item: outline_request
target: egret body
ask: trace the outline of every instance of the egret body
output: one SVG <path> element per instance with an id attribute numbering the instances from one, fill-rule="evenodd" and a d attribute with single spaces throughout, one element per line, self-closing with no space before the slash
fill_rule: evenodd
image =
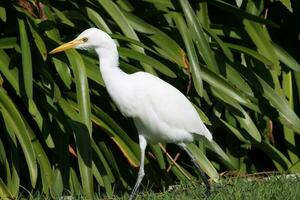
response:
<path id="1" fill-rule="evenodd" d="M 122 71 L 119 67 L 119 57 L 116 44 L 110 36 L 101 30 L 94 28 L 90 28 L 81 33 L 76 39 L 60 46 L 50 52 L 50 54 L 62 51 L 69 48 L 84 49 L 94 48 L 99 57 L 100 63 L 100 69 L 106 88 L 110 96 L 121 112 L 127 117 L 132 117 L 138 132 L 139 138 L 139 143 L 141 152 L 140 165 L 137 180 L 129 199 L 133 199 L 138 188 L 144 176 L 144 164 L 145 150 L 148 142 L 153 143 L 176 143 L 190 156 L 193 162 L 200 172 L 201 176 L 205 183 L 208 191 L 210 190 L 210 185 L 205 175 L 201 169 L 192 153 L 186 148 L 185 142 L 191 142 L 195 139 L 205 138 L 211 141 L 212 135 L 201 120 L 197 112 L 193 106 L 185 96 L 181 92 L 171 85 L 155 76 L 144 72 L 140 72 L 129 74 Z"/>

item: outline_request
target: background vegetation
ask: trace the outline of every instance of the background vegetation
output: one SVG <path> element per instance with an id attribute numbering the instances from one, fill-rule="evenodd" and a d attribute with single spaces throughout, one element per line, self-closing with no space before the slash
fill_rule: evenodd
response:
<path id="1" fill-rule="evenodd" d="M 43 195 L 55 198 L 63 194 L 84 195 L 91 198 L 95 191 L 110 196 L 116 193 L 127 191 L 134 185 L 139 164 L 139 150 L 136 131 L 131 120 L 123 117 L 111 101 L 105 89 L 98 67 L 98 59 L 93 52 L 80 52 L 72 50 L 52 56 L 46 54 L 61 43 L 73 39 L 77 34 L 90 27 L 97 27 L 111 34 L 118 42 L 121 68 L 128 73 L 143 70 L 156 75 L 170 83 L 186 94 L 212 132 L 215 142 L 208 144 L 201 142 L 189 145 L 190 150 L 196 153 L 199 163 L 212 180 L 217 180 L 221 171 L 237 171 L 243 173 L 271 170 L 294 172 L 300 172 L 299 147 L 300 120 L 298 116 L 300 95 L 300 66 L 297 61 L 299 57 L 300 2 L 296 0 L 211 0 L 207 1 L 169 0 L 144 0 L 140 1 L 126 0 L 55 0 L 0 0 L 0 192 L 0 196 L 13 198 L 30 191 L 43 193 Z M 196 179 L 197 175 L 187 157 L 174 145 L 151 145 L 147 152 L 145 184 L 156 190 L 178 181 Z"/>

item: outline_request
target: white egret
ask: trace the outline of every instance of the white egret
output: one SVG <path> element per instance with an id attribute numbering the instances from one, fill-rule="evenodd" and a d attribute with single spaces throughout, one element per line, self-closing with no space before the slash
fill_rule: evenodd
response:
<path id="1" fill-rule="evenodd" d="M 122 71 L 119 67 L 119 57 L 116 44 L 108 34 L 96 28 L 90 28 L 81 33 L 77 38 L 52 50 L 50 54 L 56 53 L 70 48 L 83 49 L 94 49 L 98 55 L 100 60 L 100 70 L 107 90 L 110 96 L 115 103 L 122 114 L 128 117 L 132 117 L 138 132 L 141 155 L 140 160 L 140 166 L 136 182 L 129 199 L 133 199 L 138 188 L 144 176 L 144 164 L 145 150 L 148 142 L 153 143 L 176 143 L 188 154 L 195 165 L 198 169 L 209 193 L 210 185 L 204 173 L 201 169 L 194 156 L 188 149 L 184 143 L 191 142 L 195 139 L 201 139 L 205 138 L 211 141 L 212 135 L 201 120 L 196 110 L 190 102 L 181 92 L 171 85 L 155 76 L 144 72 L 140 72 L 129 74 Z"/>

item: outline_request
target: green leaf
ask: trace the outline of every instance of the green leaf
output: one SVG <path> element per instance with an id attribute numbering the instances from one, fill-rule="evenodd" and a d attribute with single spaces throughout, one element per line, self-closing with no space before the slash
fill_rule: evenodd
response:
<path id="1" fill-rule="evenodd" d="M 6 125 L 10 127 L 14 132 L 9 134 L 15 134 L 22 148 L 26 161 L 30 176 L 30 179 L 32 187 L 35 187 L 37 179 L 38 173 L 36 161 L 36 157 L 28 131 L 24 122 L 21 115 L 13 103 L 11 99 L 7 96 L 6 91 L 2 88 L 0 88 L 0 106 L 2 114 L 6 116 L 4 117 L 6 124 Z"/>
<path id="2" fill-rule="evenodd" d="M 196 110 L 198 113 L 201 119 L 204 123 L 208 125 L 212 125 L 211 121 L 210 120 L 206 115 L 197 105 L 193 104 L 193 105 L 196 109 Z"/>
<path id="3" fill-rule="evenodd" d="M 91 113 L 89 93 L 87 78 L 84 63 L 79 53 L 74 50 L 67 50 L 66 53 L 72 67 L 74 74 L 77 93 L 77 98 L 79 110 L 78 117 L 75 117 L 80 121 L 73 121 L 71 124 L 73 128 L 76 141 L 77 150 L 78 154 L 78 161 L 80 172 L 81 177 L 82 185 L 84 185 L 83 190 L 87 198 L 92 198 L 93 194 L 92 164 L 92 154 L 90 144 L 90 140 L 92 131 L 91 118 Z"/>
<path id="4" fill-rule="evenodd" d="M 204 31 L 208 33 L 222 50 L 227 58 L 232 62 L 233 62 L 234 58 L 233 59 L 233 55 L 228 47 L 225 43 L 225 42 L 222 41 L 221 38 L 218 37 L 214 32 L 209 29 L 204 27 Z"/>
<path id="5" fill-rule="evenodd" d="M 238 90 L 232 86 L 223 78 L 212 72 L 206 68 L 203 67 L 202 70 L 202 74 L 203 80 L 210 84 L 211 86 L 216 88 L 221 91 L 228 96 L 229 96 L 233 99 L 242 104 L 248 106 L 252 108 L 256 106 L 252 104 L 250 99 L 249 96 L 248 96 L 241 91 Z"/>
<path id="6" fill-rule="evenodd" d="M 72 121 L 69 121 L 70 125 L 72 128 L 74 133 L 76 144 L 78 155 L 78 162 L 81 179 L 81 182 L 83 186 L 83 191 L 87 199 L 88 198 L 92 198 L 93 194 L 93 188 L 92 165 L 92 158 L 91 139 L 89 136 L 89 132 L 86 125 L 81 122 L 81 118 L 75 110 L 76 109 L 72 108 L 68 102 L 63 99 L 59 99 L 58 103 L 67 116 L 69 116 Z M 77 177 L 75 174 L 71 173 L 72 176 L 70 180 L 72 185 L 75 189 L 79 189 L 78 185 L 80 185 Z M 77 107 L 79 106 L 75 104 Z"/>
<path id="7" fill-rule="evenodd" d="M 52 184 L 50 185 L 51 190 L 50 190 L 52 198 L 56 199 L 62 196 L 63 190 L 64 189 L 63 186 L 63 182 L 61 172 L 58 168 L 54 168 L 52 174 Z"/>
<path id="8" fill-rule="evenodd" d="M 188 56 L 190 65 L 186 67 L 190 67 L 191 72 L 192 76 L 192 81 L 193 79 L 194 86 L 198 94 L 202 97 L 203 95 L 203 85 L 201 76 L 200 67 L 198 60 L 198 59 L 191 35 L 188 31 L 185 31 L 188 29 L 186 25 L 182 16 L 176 13 L 172 13 L 172 17 L 173 17 L 181 35 L 184 41 Z"/>
<path id="9" fill-rule="evenodd" d="M 43 186 L 43 191 L 44 193 L 48 193 L 49 189 L 53 183 L 52 182 L 52 171 L 50 162 L 40 142 L 32 130 L 29 126 L 27 122 L 24 120 L 25 123 L 27 127 L 28 132 L 30 139 L 32 141 L 33 148 L 35 152 L 40 169 Z"/>
<path id="10" fill-rule="evenodd" d="M 130 13 L 124 13 L 126 17 L 129 21 L 132 27 L 136 30 L 142 33 L 143 33 L 159 47 L 160 48 L 155 48 L 159 53 L 164 54 L 164 56 L 169 58 L 170 61 L 174 62 L 178 65 L 184 67 L 184 62 L 182 58 L 181 52 L 182 50 L 180 46 L 168 35 L 162 31 L 147 23 L 140 18 Z"/>
<path id="11" fill-rule="evenodd" d="M 16 137 L 14 134 L 13 126 L 12 128 L 10 123 L 5 123 L 9 120 L 8 119 L 4 120 L 3 121 L 5 125 L 5 133 L 8 133 L 9 141 L 9 145 L 6 144 L 5 147 L 1 139 L 0 141 L 0 151 L 1 149 L 0 157 L 0 161 L 1 165 L 3 168 L 3 175 L 6 179 L 8 189 L 10 193 L 15 194 L 17 195 L 19 188 L 15 188 L 19 186 L 20 182 L 18 174 L 18 162 L 19 158 L 17 150 L 17 141 Z M 6 118 L 7 113 L 4 113 L 7 111 L 3 111 L 1 117 L 5 117 Z M 12 185 L 15 183 L 17 185 Z"/>
<path id="12" fill-rule="evenodd" d="M 222 119 L 219 120 L 226 126 L 224 127 L 226 127 L 241 141 L 245 143 L 250 143 L 249 140 L 248 140 L 241 134 L 239 130 L 234 127 L 224 120 Z"/>
<path id="13" fill-rule="evenodd" d="M 226 167 L 232 170 L 234 170 L 238 169 L 238 166 L 235 166 L 235 164 L 233 162 L 222 149 L 215 141 L 211 141 L 213 142 L 206 142 L 206 145 L 208 149 L 209 149 L 218 155 L 218 157 L 221 161 L 222 162 L 223 162 Z"/>
<path id="14" fill-rule="evenodd" d="M 283 154 L 277 149 L 272 145 L 268 143 L 264 142 L 260 143 L 262 144 L 256 144 L 261 150 L 271 158 L 277 169 L 277 170 L 281 171 L 285 171 L 292 166 L 290 162 L 285 156 L 284 154 Z"/>
<path id="15" fill-rule="evenodd" d="M 295 173 L 299 173 L 300 169 L 300 160 L 297 161 L 297 162 L 292 165 L 289 169 L 289 171 Z"/>
<path id="16" fill-rule="evenodd" d="M 125 179 L 124 180 L 125 175 L 122 170 L 123 170 L 123 168 L 119 166 L 118 161 L 117 163 L 117 159 L 115 156 L 113 152 L 113 149 L 109 148 L 109 144 L 104 141 L 97 141 L 97 144 L 103 154 L 109 165 L 114 175 L 119 182 L 119 180 L 121 181 L 123 186 L 126 187 L 128 186 L 128 184 Z"/>
<path id="17" fill-rule="evenodd" d="M 166 164 L 164 159 L 163 154 L 158 144 L 154 144 L 156 145 L 149 145 L 152 151 L 153 152 L 156 159 L 158 163 L 161 170 L 166 170 Z"/>
<path id="18" fill-rule="evenodd" d="M 109 133 L 108 134 L 118 147 L 130 164 L 135 167 L 138 167 L 139 163 L 139 158 L 138 160 L 137 154 L 138 156 L 140 151 L 139 149 L 139 145 L 133 141 L 121 127 L 107 114 L 99 108 L 97 107 L 93 107 L 93 112 L 96 115 L 92 115 L 92 119 L 94 123 L 103 128 L 105 132 Z"/>
<path id="19" fill-rule="evenodd" d="M 243 2 L 243 0 L 235 0 L 236 3 L 239 8 L 240 8 Z"/>
<path id="20" fill-rule="evenodd" d="M 9 191 L 7 187 L 3 181 L 1 177 L 0 180 L 0 197 L 4 199 L 10 199 L 12 196 Z"/>
<path id="21" fill-rule="evenodd" d="M 61 41 L 60 40 L 60 34 L 57 28 L 58 27 L 50 27 L 52 28 L 48 28 L 45 30 L 45 34 L 51 39 L 57 42 Z M 55 21 L 56 17 L 55 14 L 54 16 L 52 10 L 48 6 L 44 4 L 44 5 L 43 9 L 45 13 L 48 18 L 50 23 Z"/>
<path id="22" fill-rule="evenodd" d="M 100 29 L 108 33 L 111 33 L 111 31 L 108 25 L 107 24 L 98 12 L 97 12 L 91 8 L 90 7 L 86 7 L 86 10 L 88 18 Z"/>
<path id="23" fill-rule="evenodd" d="M 29 21 L 29 27 L 31 31 L 33 37 L 36 45 L 38 49 L 41 56 L 42 56 L 43 60 L 46 60 L 47 58 L 47 50 L 44 42 L 42 38 L 39 34 L 36 29 L 36 27 L 34 27 Z"/>
<path id="24" fill-rule="evenodd" d="M 78 161 L 79 169 L 80 173 L 81 183 L 83 187 L 83 191 L 86 198 L 91 199 L 92 199 L 93 195 L 93 186 L 92 165 L 92 156 L 91 139 L 89 136 L 89 132 L 87 128 L 84 124 L 81 123 L 76 121 L 71 121 L 70 124 L 74 132 L 75 139 L 76 143 L 78 157 Z"/>
<path id="25" fill-rule="evenodd" d="M 281 0 L 280 2 L 292 13 L 293 13 L 293 10 L 290 0 Z"/>
<path id="26" fill-rule="evenodd" d="M 237 103 L 233 101 L 221 91 L 220 91 L 217 89 L 213 89 L 213 91 L 217 97 L 218 95 L 220 99 L 221 100 L 227 103 L 237 109 L 240 113 L 232 113 L 236 118 L 239 122 L 241 126 L 252 138 L 258 142 L 261 142 L 261 135 L 256 126 L 248 114 L 243 108 L 242 106 L 241 106 Z"/>
<path id="27" fill-rule="evenodd" d="M 218 181 L 219 177 L 219 175 L 216 170 L 211 163 L 206 157 L 203 153 L 200 148 L 198 148 L 195 144 L 191 143 L 191 144 L 186 145 L 196 158 L 198 163 L 202 169 L 206 172 L 211 179 L 215 181 Z"/>
<path id="28" fill-rule="evenodd" d="M 229 83 L 234 87 L 246 94 L 251 100 L 255 105 L 257 102 L 257 100 L 254 94 L 250 85 L 249 84 L 242 75 L 243 74 L 239 73 L 233 65 L 235 65 L 235 64 L 230 62 L 226 62 L 227 58 L 226 60 L 222 55 L 218 61 L 219 62 L 223 62 L 223 64 L 222 64 L 226 69 L 226 75 L 225 75 L 228 82 Z"/>
<path id="29" fill-rule="evenodd" d="M 81 195 L 83 190 L 79 180 L 74 169 L 71 166 L 70 171 L 69 181 L 70 189 L 73 195 Z"/>
<path id="30" fill-rule="evenodd" d="M 287 151 L 290 159 L 292 163 L 293 163 L 299 160 L 299 158 L 296 152 L 293 151 L 292 148 L 296 148 L 296 140 L 295 135 L 293 130 L 285 126 L 284 125 L 283 129 L 285 141 L 288 147 L 290 148 L 287 148 Z M 283 72 L 282 81 L 282 86 L 284 90 L 284 93 L 288 102 L 290 108 L 294 110 L 294 106 L 293 87 L 294 87 L 292 79 L 292 72 L 290 71 L 288 72 Z"/>
<path id="31" fill-rule="evenodd" d="M 236 15 L 238 18 L 242 18 L 240 17 L 259 23 L 264 24 L 275 27 L 279 27 L 278 25 L 273 22 L 269 20 L 264 19 L 264 18 L 253 15 L 247 12 L 232 5 L 226 2 L 219 0 L 207 0 L 207 3 L 212 4 L 223 9 L 225 11 L 231 14 Z"/>
<path id="32" fill-rule="evenodd" d="M 198 3 L 199 7 L 199 10 L 196 10 L 197 17 L 204 28 L 207 29 L 210 25 L 211 23 L 210 22 L 208 10 L 208 6 L 207 2 L 200 2 Z"/>
<path id="33" fill-rule="evenodd" d="M 278 56 L 275 53 L 275 51 L 271 43 L 271 39 L 268 32 L 266 28 L 265 28 L 260 24 L 244 19 L 243 22 L 246 31 L 253 42 L 256 46 L 259 52 L 267 58 L 272 61 L 273 65 L 269 66 L 266 66 L 268 70 L 270 70 L 275 88 L 276 92 L 281 95 L 282 95 L 282 91 L 278 76 L 280 75 L 281 71 L 281 69 Z M 260 12 L 258 11 L 257 10 L 257 6 L 254 2 L 250 1 L 247 4 L 247 11 L 252 12 Z"/>
<path id="34" fill-rule="evenodd" d="M 101 86 L 105 86 L 104 82 L 99 69 L 99 65 L 97 63 L 97 65 L 90 63 L 87 61 L 86 61 L 84 57 L 83 58 L 85 62 L 87 77 L 92 80 L 101 85 Z"/>
<path id="35" fill-rule="evenodd" d="M 139 40 L 137 35 L 131 26 L 128 22 L 127 19 L 117 5 L 109 0 L 97 0 L 97 1 L 107 12 L 114 20 L 126 36 L 133 39 L 138 40 Z"/>
<path id="36" fill-rule="evenodd" d="M 120 56 L 123 56 L 140 61 L 140 62 L 148 64 L 152 66 L 159 71 L 164 74 L 170 77 L 175 78 L 176 76 L 177 75 L 166 66 L 162 63 L 154 58 L 151 57 L 138 52 L 127 48 L 121 47 L 119 47 L 118 50 L 120 54 Z"/>
<path id="37" fill-rule="evenodd" d="M 18 17 L 18 21 L 20 37 L 22 53 L 22 60 L 23 76 L 24 84 L 26 95 L 28 99 L 32 99 L 33 91 L 33 82 L 32 65 L 31 52 L 30 45 L 28 39 L 27 33 L 24 20 L 19 18 Z"/>
<path id="38" fill-rule="evenodd" d="M 130 43 L 131 44 L 133 44 L 139 46 L 152 53 L 162 58 L 167 59 L 168 59 L 168 57 L 163 55 L 159 53 L 153 49 L 147 46 L 143 43 L 139 41 L 133 40 L 135 39 L 128 38 L 128 37 L 117 34 L 111 34 L 110 36 L 115 39 L 122 41 L 126 41 Z"/>
<path id="39" fill-rule="evenodd" d="M 225 45 L 231 49 L 236 52 L 244 53 L 260 61 L 266 65 L 268 66 L 272 66 L 273 65 L 272 61 L 267 58 L 256 51 L 241 45 L 234 44 L 230 43 L 225 43 Z"/>
<path id="40" fill-rule="evenodd" d="M 10 58 L 4 51 L 0 49 L 0 70 L 8 81 L 12 86 L 15 90 L 17 94 L 20 94 L 19 85 L 19 73 L 17 68 L 15 67 L 11 67 L 10 64 L 11 59 Z"/>
<path id="41" fill-rule="evenodd" d="M 75 26 L 73 22 L 68 19 L 64 13 L 54 7 L 51 7 L 54 11 L 56 15 L 61 21 L 63 23 L 71 27 L 74 27 Z"/>
<path id="42" fill-rule="evenodd" d="M 51 58 L 58 73 L 63 82 L 68 89 L 72 88 L 71 87 L 72 82 L 72 78 L 70 69 L 67 64 L 60 60 L 54 57 Z"/>
<path id="43" fill-rule="evenodd" d="M 15 48 L 19 50 L 20 48 L 17 42 L 17 38 L 15 37 L 4 37 L 6 38 L 1 38 L 0 41 L 0 49 L 4 49 Z"/>
<path id="44" fill-rule="evenodd" d="M 92 168 L 93 176 L 94 176 L 98 184 L 102 187 L 104 187 L 104 181 L 97 167 L 93 161 Z"/>
<path id="45" fill-rule="evenodd" d="M 142 0 L 145 2 L 150 2 L 154 4 L 160 4 L 169 8 L 175 9 L 174 8 L 174 7 L 171 1 L 172 0 L 162 0 L 164 1 L 160 0 Z"/>
<path id="46" fill-rule="evenodd" d="M 240 106 L 240 111 L 242 111 L 243 117 L 238 116 L 240 115 L 235 115 L 237 119 L 241 125 L 241 127 L 245 129 L 252 137 L 254 139 L 258 142 L 261 142 L 262 138 L 261 139 L 261 135 L 258 129 L 251 118 L 245 110 L 241 107 Z"/>
<path id="47" fill-rule="evenodd" d="M 272 45 L 271 44 L 269 40 L 269 37 L 265 35 L 267 34 L 265 29 L 263 29 L 261 25 L 253 23 L 253 22 L 246 20 L 244 20 L 244 22 L 245 28 L 252 40 L 254 42 L 258 49 L 258 51 L 268 59 L 272 61 L 273 65 L 272 66 L 268 66 L 271 70 L 275 70 L 277 75 L 278 74 L 280 73 L 279 61 L 277 56 L 276 55 Z"/>
<path id="48" fill-rule="evenodd" d="M 287 52 L 282 48 L 273 42 L 272 43 L 273 47 L 277 56 L 279 57 L 280 61 L 293 70 L 297 71 L 298 73 L 300 70 L 300 64 Z"/>
<path id="49" fill-rule="evenodd" d="M 124 15 L 124 14 L 118 7 L 115 3 L 110 1 L 111 0 L 97 0 L 99 4 L 101 4 L 103 7 L 107 12 L 114 20 L 120 28 L 124 34 L 128 37 L 139 41 L 139 39 L 137 35 L 132 27 L 129 23 L 127 19 Z M 143 65 L 144 68 L 147 72 L 155 74 L 155 73 L 151 67 L 147 65 Z M 140 47 L 133 47 L 133 49 L 134 49 L 142 54 L 144 51 L 145 50 Z"/>
<path id="50" fill-rule="evenodd" d="M 263 79 L 258 76 L 257 75 L 258 80 L 263 88 L 264 93 L 263 94 L 278 111 L 281 117 L 282 122 L 286 124 L 287 126 L 295 131 L 299 134 L 300 134 L 300 120 L 298 116 L 296 114 L 290 107 L 285 99 L 277 94 Z"/>
<path id="51" fill-rule="evenodd" d="M 0 19 L 4 22 L 6 22 L 7 16 L 6 15 L 6 11 L 5 7 L 1 6 L 0 7 Z"/>
<path id="52" fill-rule="evenodd" d="M 3 174 L 2 176 L 6 178 L 7 184 L 8 186 L 10 184 L 11 172 L 9 164 L 9 161 L 6 155 L 7 154 L 5 150 L 5 148 L 1 139 L 0 140 L 0 162 L 2 169 L 2 174 Z M 8 192 L 10 191 L 9 186 L 8 187 Z M 11 149 L 7 149 L 8 151 Z M 0 196 L 1 198 L 1 194 Z"/>
<path id="53" fill-rule="evenodd" d="M 112 197 L 113 193 L 113 192 L 111 184 L 112 183 L 115 181 L 115 178 L 112 172 L 108 163 L 100 149 L 98 147 L 92 139 L 92 143 L 91 144 L 94 151 L 95 152 L 93 160 L 95 164 L 95 165 L 99 171 L 100 174 L 102 174 L 103 183 L 106 190 L 106 194 L 110 197 Z"/>
<path id="54" fill-rule="evenodd" d="M 73 50 L 69 50 L 65 52 L 70 62 L 71 67 L 72 67 L 75 78 L 76 89 L 77 93 L 77 99 L 79 107 L 79 114 L 81 121 L 87 128 L 90 135 L 91 136 L 92 129 L 91 122 L 91 114 L 90 101 L 88 84 L 85 65 L 80 55 L 77 51 Z"/>
<path id="55" fill-rule="evenodd" d="M 201 54 L 203 59 L 210 69 L 217 73 L 218 71 L 217 63 L 214 57 L 213 53 L 205 36 L 204 32 L 200 23 L 189 3 L 187 0 L 180 0 L 180 4 L 182 8 L 189 27 L 189 30 L 191 30 L 192 36 L 198 48 L 200 54 Z"/>

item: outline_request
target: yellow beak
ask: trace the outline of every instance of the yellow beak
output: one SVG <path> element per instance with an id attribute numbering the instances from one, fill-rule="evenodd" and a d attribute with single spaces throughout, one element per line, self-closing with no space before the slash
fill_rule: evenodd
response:
<path id="1" fill-rule="evenodd" d="M 80 39 L 75 40 L 77 39 L 73 40 L 67 43 L 63 44 L 60 46 L 56 48 L 49 52 L 49 54 L 52 54 L 60 52 L 68 49 L 73 48 L 78 45 L 84 43 L 84 41 Z"/>

